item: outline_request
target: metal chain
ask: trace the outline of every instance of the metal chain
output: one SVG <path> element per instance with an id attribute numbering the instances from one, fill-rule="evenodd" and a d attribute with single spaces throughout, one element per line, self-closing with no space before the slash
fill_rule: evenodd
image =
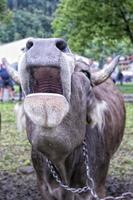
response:
<path id="1" fill-rule="evenodd" d="M 133 193 L 131 192 L 126 192 L 122 194 L 122 195 L 117 197 L 109 196 L 102 199 L 100 200 L 133 200 Z"/>
<path id="2" fill-rule="evenodd" d="M 85 192 L 90 191 L 91 195 L 97 200 L 100 200 L 97 195 L 95 191 L 94 181 L 93 180 L 90 176 L 90 174 L 88 162 L 89 161 L 88 159 L 88 155 L 87 146 L 85 141 L 84 139 L 83 146 L 83 155 L 85 159 L 86 172 L 88 180 L 88 182 L 92 183 L 91 184 L 91 187 L 88 185 L 85 186 L 81 188 L 82 187 L 78 188 L 74 188 L 70 187 L 67 185 L 63 183 L 62 182 L 57 173 L 55 170 L 55 168 L 50 160 L 46 159 L 48 160 L 46 160 L 49 168 L 51 172 L 57 183 L 59 183 L 59 185 L 63 188 L 68 191 L 71 191 L 73 193 L 77 193 L 79 194 Z"/>
<path id="3" fill-rule="evenodd" d="M 55 170 L 55 168 L 51 161 L 47 159 L 46 160 L 48 166 L 51 172 L 51 173 L 55 179 L 58 184 L 59 182 L 60 187 L 64 188 L 64 189 L 73 193 L 78 193 L 78 194 L 89 191 L 93 198 L 93 200 L 133 200 L 133 193 L 131 192 L 126 192 L 121 195 L 122 196 L 116 197 L 110 196 L 100 199 L 97 194 L 96 194 L 94 181 L 90 175 L 89 163 L 88 154 L 87 145 L 85 139 L 83 142 L 83 155 L 85 159 L 84 161 L 85 163 L 86 168 L 86 172 L 88 183 L 87 185 L 81 188 L 80 186 L 80 188 L 76 188 L 70 187 L 62 182 L 59 176 Z M 91 186 L 88 185 L 90 181 L 91 185 Z"/>

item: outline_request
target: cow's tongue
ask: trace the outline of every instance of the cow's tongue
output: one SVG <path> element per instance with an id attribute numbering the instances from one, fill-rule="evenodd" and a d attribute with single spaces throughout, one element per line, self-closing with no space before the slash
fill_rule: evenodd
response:
<path id="1" fill-rule="evenodd" d="M 35 124 L 42 127 L 51 128 L 56 127 L 61 123 L 63 119 L 66 115 L 67 114 L 69 109 L 69 105 L 66 99 L 63 95 L 50 93 L 35 93 L 28 95 L 27 95 L 24 101 L 24 108 L 25 112 L 27 115 L 31 120 Z"/>

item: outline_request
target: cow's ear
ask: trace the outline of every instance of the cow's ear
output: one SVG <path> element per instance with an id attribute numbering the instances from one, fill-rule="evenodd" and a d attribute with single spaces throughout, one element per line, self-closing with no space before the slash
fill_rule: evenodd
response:
<path id="1" fill-rule="evenodd" d="M 90 73 L 90 68 L 88 64 L 83 61 L 79 61 L 81 60 L 77 61 L 76 60 L 75 66 L 75 70 L 73 71 L 78 72 L 83 72 L 88 71 L 86 72 Z"/>

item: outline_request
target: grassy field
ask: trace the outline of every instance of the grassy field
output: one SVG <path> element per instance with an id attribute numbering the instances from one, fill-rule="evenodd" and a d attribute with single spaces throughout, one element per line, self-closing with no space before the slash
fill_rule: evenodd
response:
<path id="1" fill-rule="evenodd" d="M 30 145 L 28 142 L 27 138 L 26 133 L 19 133 L 16 131 L 15 118 L 13 110 L 14 104 L 12 103 L 1 103 L 0 106 L 0 110 L 2 114 L 2 129 L 0 135 L 0 170 L 16 171 L 17 168 L 21 166 L 25 166 L 30 164 Z M 119 149 L 111 162 L 110 169 L 110 173 L 111 175 L 120 176 L 131 176 L 133 167 L 133 114 L 133 104 L 126 104 L 127 116 L 125 135 L 123 139 L 123 141 Z"/>
<path id="2" fill-rule="evenodd" d="M 128 94 L 133 94 L 133 83 L 123 83 L 123 85 L 117 84 L 117 86 L 122 93 L 126 94 L 130 93 Z"/>
<path id="3" fill-rule="evenodd" d="M 118 150 L 114 156 L 113 160 L 111 161 L 110 170 L 110 174 L 112 175 L 125 177 L 130 176 L 128 177 L 132 176 L 133 178 L 133 104 L 127 103 L 126 106 L 126 125 L 125 132 L 122 143 L 121 144 Z"/>
<path id="4" fill-rule="evenodd" d="M 3 170 L 8 170 L 15 171 L 19 166 L 28 165 L 30 162 L 30 146 L 27 139 L 26 133 L 20 133 L 16 131 L 15 117 L 13 109 L 14 109 L 14 104 L 12 103 L 1 103 L 0 105 L 0 109 L 2 116 L 2 121 L 0 137 L 0 169 Z"/>

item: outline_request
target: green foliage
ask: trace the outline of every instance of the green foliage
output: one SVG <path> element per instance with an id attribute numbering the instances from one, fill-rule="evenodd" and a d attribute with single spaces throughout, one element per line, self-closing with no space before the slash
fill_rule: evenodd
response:
<path id="1" fill-rule="evenodd" d="M 30 12 L 34 12 L 35 9 L 42 10 L 44 14 L 44 15 L 51 16 L 52 16 L 53 12 L 55 9 L 56 5 L 58 1 L 59 0 L 50 0 L 52 1 L 48 0 L 43 1 L 41 0 L 20 0 L 22 1 L 18 0 L 7 0 L 9 8 L 12 10 L 26 9 L 26 10 Z"/>
<path id="2" fill-rule="evenodd" d="M 6 8 L 6 1 L 5 0 L 1 0 L 0 3 L 0 20 L 2 20 L 3 19 Z"/>
<path id="3" fill-rule="evenodd" d="M 19 39 L 29 37 L 48 37 L 50 36 L 52 31 L 51 28 L 51 22 L 53 18 L 52 14 L 56 7 L 57 1 L 59 0 L 44 0 L 46 1 L 38 0 L 39 1 L 33 0 L 8 0 L 8 6 L 11 10 L 13 12 L 13 16 L 11 20 L 8 24 L 3 23 L 0 27 L 0 41 L 3 43 L 8 42 Z"/>
<path id="4" fill-rule="evenodd" d="M 133 83 L 124 83 L 123 85 L 117 84 L 117 86 L 122 93 L 127 94 L 133 94 Z"/>
<path id="5" fill-rule="evenodd" d="M 0 37 L 2 41 L 2 42 L 6 42 L 16 40 L 21 38 L 30 37 L 28 36 L 37 37 L 47 37 L 50 35 L 51 31 L 50 22 L 51 24 L 51 18 L 47 16 L 43 15 L 42 11 L 35 10 L 33 13 L 28 12 L 25 10 L 16 10 L 18 11 L 14 12 L 14 16 L 10 23 L 7 25 L 3 25 L 3 27 L 0 27 Z"/>
<path id="6" fill-rule="evenodd" d="M 0 26 L 2 23 L 6 23 L 10 20 L 11 16 L 11 12 L 7 9 L 6 3 L 6 0 L 0 0 Z"/>
<path id="7" fill-rule="evenodd" d="M 131 48 L 130 41 L 133 45 L 133 31 L 132 33 L 133 25 L 132 17 L 133 15 L 133 1 L 127 0 L 92 0 L 94 1 L 88 0 L 79 0 L 75 1 L 71 0 L 61 0 L 59 4 L 58 8 L 55 14 L 55 19 L 52 24 L 54 31 L 54 36 L 62 36 L 67 39 L 73 51 L 86 55 L 90 54 L 86 49 L 92 49 L 95 45 L 96 54 L 104 53 L 108 53 L 108 49 L 112 48 L 110 54 L 117 47 L 119 51 L 120 46 L 123 46 L 123 40 L 125 48 L 126 47 L 130 46 Z M 102 50 L 101 48 L 102 45 Z"/>

